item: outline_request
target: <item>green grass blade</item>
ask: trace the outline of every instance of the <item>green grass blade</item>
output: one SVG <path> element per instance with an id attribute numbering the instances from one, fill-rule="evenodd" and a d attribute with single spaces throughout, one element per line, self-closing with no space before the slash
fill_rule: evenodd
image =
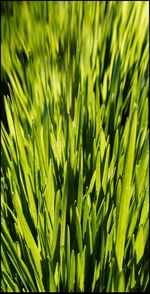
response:
<path id="1" fill-rule="evenodd" d="M 117 226 L 116 249 L 116 254 L 118 265 L 120 272 L 122 269 L 123 258 L 125 242 L 127 225 L 128 210 L 130 202 L 131 183 L 132 179 L 132 175 L 134 159 L 135 145 L 136 136 L 137 124 L 137 106 L 134 106 L 132 117 L 130 125 L 129 140 L 126 152 L 126 155 L 124 169 L 122 185 L 122 190 L 120 202 L 119 217 L 118 223 Z"/>

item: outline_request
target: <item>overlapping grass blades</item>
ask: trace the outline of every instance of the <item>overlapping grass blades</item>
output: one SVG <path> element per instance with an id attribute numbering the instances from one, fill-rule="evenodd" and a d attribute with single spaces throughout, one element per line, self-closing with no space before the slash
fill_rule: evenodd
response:
<path id="1" fill-rule="evenodd" d="M 2 275 L 1 286 L 2 292 L 51 292 L 76 291 L 81 292 L 90 291 L 94 292 L 147 291 L 149 284 L 148 243 L 149 227 L 149 114 L 148 110 L 149 80 L 148 1 L 142 1 L 103 1 L 95 2 L 35 1 L 10 2 L 1 2 L 2 13 L 1 44 L 3 95 L 6 117 L 6 121 L 1 122 L 1 228 Z"/>

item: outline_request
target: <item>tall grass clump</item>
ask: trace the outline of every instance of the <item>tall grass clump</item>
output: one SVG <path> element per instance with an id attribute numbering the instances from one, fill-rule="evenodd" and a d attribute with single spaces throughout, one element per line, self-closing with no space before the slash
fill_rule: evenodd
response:
<path id="1" fill-rule="evenodd" d="M 95 2 L 61 1 L 2 1 L 1 6 L 1 83 L 2 87 L 1 104 L 2 118 L 1 127 L 1 292 L 147 292 L 149 285 L 149 122 L 148 102 L 149 92 L 149 38 L 148 1 L 99 1 Z"/>

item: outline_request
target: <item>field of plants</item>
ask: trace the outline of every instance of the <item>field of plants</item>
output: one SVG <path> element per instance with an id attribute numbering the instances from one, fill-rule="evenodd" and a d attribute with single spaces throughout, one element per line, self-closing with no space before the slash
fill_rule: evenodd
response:
<path id="1" fill-rule="evenodd" d="M 149 110 L 149 1 L 1 1 L 1 179 L 1 292 L 148 292 L 149 284 Z"/>

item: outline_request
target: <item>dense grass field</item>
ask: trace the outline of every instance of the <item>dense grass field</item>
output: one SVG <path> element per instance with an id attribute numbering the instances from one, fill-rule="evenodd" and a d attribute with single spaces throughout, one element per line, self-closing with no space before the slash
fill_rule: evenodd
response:
<path id="1" fill-rule="evenodd" d="M 149 1 L 79 1 L 1 1 L 1 122 L 1 292 L 148 292 L 149 284 L 149 115 L 148 109 L 149 100 Z"/>

